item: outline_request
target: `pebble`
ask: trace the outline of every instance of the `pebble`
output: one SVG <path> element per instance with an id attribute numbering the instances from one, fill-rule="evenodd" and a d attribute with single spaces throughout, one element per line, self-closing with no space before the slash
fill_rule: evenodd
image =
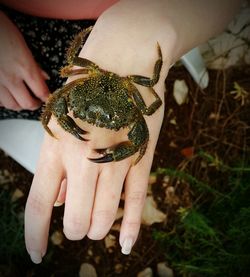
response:
<path id="1" fill-rule="evenodd" d="M 60 231 L 57 231 L 53 232 L 51 236 L 51 240 L 54 245 L 61 245 L 63 241 L 64 236 L 63 235 Z"/>
<path id="2" fill-rule="evenodd" d="M 124 209 L 119 207 L 117 211 L 116 217 L 115 220 L 118 220 L 122 218 L 123 217 Z"/>
<path id="3" fill-rule="evenodd" d="M 101 259 L 101 257 L 99 256 L 95 256 L 94 259 L 95 263 L 98 264 L 100 263 Z"/>
<path id="4" fill-rule="evenodd" d="M 187 85 L 185 81 L 186 80 L 177 80 L 174 82 L 173 95 L 178 105 L 181 105 L 185 103 L 187 99 L 188 95 L 188 90 L 189 90 Z"/>
<path id="5" fill-rule="evenodd" d="M 119 263 L 115 265 L 115 273 L 119 274 L 122 273 L 123 269 L 123 265 Z"/>
<path id="6" fill-rule="evenodd" d="M 93 252 L 92 249 L 88 249 L 87 253 L 89 256 L 93 256 Z"/>
<path id="7" fill-rule="evenodd" d="M 137 277 L 153 277 L 153 272 L 151 268 L 149 267 L 146 268 L 142 271 L 137 274 Z"/>
<path id="8" fill-rule="evenodd" d="M 24 196 L 24 194 L 21 190 L 17 188 L 17 190 L 16 188 L 13 194 L 12 193 L 11 201 L 14 202 L 18 200 L 19 199 Z"/>
<path id="9" fill-rule="evenodd" d="M 117 223 L 113 224 L 113 226 L 111 228 L 112 231 L 118 231 L 119 232 L 121 228 L 121 224 L 120 223 Z"/>
<path id="10" fill-rule="evenodd" d="M 81 264 L 81 265 L 79 273 L 79 277 L 97 277 L 97 274 L 95 269 L 94 266 L 88 263 L 85 263 Z"/>
<path id="11" fill-rule="evenodd" d="M 116 237 L 114 235 L 110 234 L 106 236 L 104 241 L 105 243 L 105 247 L 107 248 L 114 247 L 116 244 Z"/>
<path id="12" fill-rule="evenodd" d="M 159 277 L 174 277 L 173 270 L 167 266 L 165 262 L 160 262 L 162 263 L 158 263 L 157 266 L 157 272 Z"/>

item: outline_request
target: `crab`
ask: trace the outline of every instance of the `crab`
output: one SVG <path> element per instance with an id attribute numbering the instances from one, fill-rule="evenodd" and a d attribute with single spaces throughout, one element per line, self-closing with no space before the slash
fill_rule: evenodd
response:
<path id="1" fill-rule="evenodd" d="M 41 121 L 46 131 L 52 136 L 54 136 L 48 125 L 52 115 L 56 118 L 58 124 L 66 131 L 70 133 L 80 140 L 87 141 L 84 135 L 88 133 L 78 126 L 73 119 L 68 113 L 71 111 L 74 117 L 98 127 L 105 128 L 117 131 L 123 128 L 128 128 L 127 140 L 106 149 L 96 149 L 94 150 L 102 156 L 97 158 L 89 158 L 90 161 L 97 163 L 102 163 L 122 160 L 138 152 L 138 156 L 134 164 L 138 163 L 145 153 L 149 139 L 149 131 L 145 120 L 144 115 L 150 116 L 162 105 L 162 101 L 153 88 L 159 79 L 162 66 L 162 53 L 159 44 L 157 43 L 158 58 L 155 64 L 152 78 L 136 75 L 131 75 L 123 77 L 103 69 L 88 59 L 78 57 L 78 54 L 92 28 L 90 27 L 76 35 L 69 48 L 66 55 L 68 65 L 61 69 L 61 77 L 67 77 L 80 74 L 85 74 L 84 76 L 77 79 L 66 84 L 51 94 L 46 104 L 41 117 Z M 143 98 L 134 83 L 148 88 L 155 98 L 152 104 L 148 106 L 144 102 Z M 74 66 L 78 66 L 77 70 Z"/>

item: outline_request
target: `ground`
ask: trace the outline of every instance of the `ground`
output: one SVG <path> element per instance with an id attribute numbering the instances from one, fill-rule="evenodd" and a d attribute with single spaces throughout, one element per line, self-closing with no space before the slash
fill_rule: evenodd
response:
<path id="1" fill-rule="evenodd" d="M 5 154 L 0 151 L 0 193 L 2 208 L 1 214 L 0 240 L 2 240 L 0 248 L 0 276 L 79 276 L 80 268 L 83 263 L 88 263 L 94 266 L 98 276 L 135 276 L 149 266 L 157 277 L 157 263 L 166 262 L 171 269 L 171 261 L 167 260 L 168 255 L 154 235 L 158 231 L 168 233 L 175 229 L 180 208 L 186 210 L 195 205 L 205 195 L 196 193 L 195 184 L 209 186 L 220 183 L 225 189 L 228 175 L 217 169 L 228 168 L 244 156 L 249 156 L 250 146 L 250 66 L 241 66 L 233 67 L 223 70 L 209 70 L 210 81 L 209 87 L 203 90 L 198 87 L 184 67 L 180 66 L 170 70 L 166 83 L 166 112 L 160 136 L 155 153 L 150 182 L 149 195 L 153 197 L 158 209 L 165 215 L 160 222 L 149 225 L 143 224 L 137 242 L 130 256 L 121 255 L 118 239 L 119 217 L 107 238 L 101 241 L 92 241 L 87 238 L 77 242 L 70 241 L 65 238 L 62 231 L 62 225 L 63 207 L 55 208 L 53 212 L 48 252 L 42 264 L 38 265 L 32 264 L 24 248 L 23 235 L 23 210 L 33 176 Z M 188 87 L 188 97 L 182 105 L 178 105 L 173 96 L 173 86 L 176 79 L 185 80 Z M 178 270 L 174 270 L 175 276 L 203 276 L 201 275 L 182 275 Z M 168 169 L 168 174 L 163 170 L 158 168 Z M 177 173 L 183 177 L 176 178 Z M 185 176 L 179 172 L 185 172 Z"/>

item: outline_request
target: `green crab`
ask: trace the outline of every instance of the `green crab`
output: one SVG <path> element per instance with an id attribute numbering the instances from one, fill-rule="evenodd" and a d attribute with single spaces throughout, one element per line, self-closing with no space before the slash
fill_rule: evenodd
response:
<path id="1" fill-rule="evenodd" d="M 87 74 L 87 77 L 81 77 L 69 83 L 58 89 L 49 97 L 41 117 L 42 124 L 47 132 L 53 137 L 53 134 L 48 125 L 52 115 L 55 117 L 59 125 L 66 131 L 70 133 L 80 140 L 86 141 L 84 136 L 87 132 L 80 128 L 68 114 L 70 110 L 74 117 L 94 125 L 117 131 L 121 128 L 128 127 L 128 140 L 106 149 L 94 149 L 97 152 L 103 155 L 99 158 L 89 158 L 92 162 L 101 163 L 123 160 L 139 151 L 139 154 L 135 164 L 142 158 L 146 150 L 149 137 L 149 131 L 143 115 L 151 116 L 161 105 L 162 101 L 152 87 L 158 82 L 162 65 L 162 55 L 160 46 L 157 43 L 158 58 L 155 64 L 152 78 L 136 75 L 131 75 L 122 77 L 112 72 L 106 71 L 88 59 L 78 57 L 79 51 L 86 39 L 92 28 L 91 27 L 76 35 L 67 52 L 67 59 L 68 65 L 61 69 L 61 77 L 67 77 L 80 74 Z M 140 93 L 133 83 L 148 87 L 151 92 L 155 97 L 155 101 L 149 106 L 146 105 Z M 77 69 L 72 68 L 74 65 L 82 67 Z"/>

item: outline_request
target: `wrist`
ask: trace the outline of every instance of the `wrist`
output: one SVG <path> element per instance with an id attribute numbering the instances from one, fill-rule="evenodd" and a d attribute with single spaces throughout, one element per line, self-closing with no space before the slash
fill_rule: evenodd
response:
<path id="1" fill-rule="evenodd" d="M 155 87 L 161 90 L 162 97 L 164 92 L 164 83 L 170 65 L 175 62 L 176 37 L 176 33 L 172 25 L 168 22 L 168 18 L 163 17 L 159 17 L 155 14 L 156 19 L 151 22 L 144 20 L 152 13 L 149 7 L 143 12 L 139 20 L 135 12 L 131 13 L 131 7 L 136 2 L 122 1 L 113 6 L 102 15 L 97 21 L 79 56 L 89 59 L 103 69 L 113 72 L 121 76 L 135 75 L 152 76 L 154 65 L 158 57 L 157 48 L 157 42 L 160 45 L 163 57 L 163 64 L 159 81 Z"/>

